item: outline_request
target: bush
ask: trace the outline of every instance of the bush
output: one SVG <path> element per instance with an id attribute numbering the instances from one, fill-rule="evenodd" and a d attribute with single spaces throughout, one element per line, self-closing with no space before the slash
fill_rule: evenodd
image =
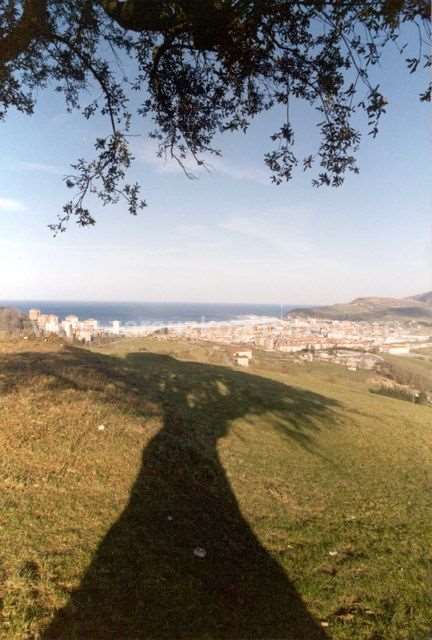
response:
<path id="1" fill-rule="evenodd" d="M 5 307 L 0 309 L 0 331 L 5 332 L 10 334 L 15 333 L 21 331 L 24 327 L 24 318 L 18 310 L 10 308 Z"/>
<path id="2" fill-rule="evenodd" d="M 371 393 L 382 395 L 401 400 L 407 401 L 426 406 L 428 406 L 432 404 L 431 398 L 429 394 L 423 391 L 419 391 L 415 389 L 399 386 L 391 386 L 383 384 L 370 389 Z"/>

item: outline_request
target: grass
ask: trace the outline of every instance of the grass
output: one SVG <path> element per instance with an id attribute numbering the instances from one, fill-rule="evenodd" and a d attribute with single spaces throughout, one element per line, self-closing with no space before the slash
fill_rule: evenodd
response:
<path id="1" fill-rule="evenodd" d="M 407 378 L 411 377 L 415 380 L 416 376 L 424 379 L 424 383 L 428 388 L 432 389 L 432 362 L 426 355 L 420 354 L 422 355 L 400 356 L 385 355 L 385 360 L 396 372 L 400 371 L 405 373 Z"/>
<path id="2" fill-rule="evenodd" d="M 397 383 L 417 391 L 429 394 L 432 392 L 432 360 L 425 355 L 398 356 L 385 355 L 385 363 L 381 366 L 383 375 Z"/>
<path id="3" fill-rule="evenodd" d="M 0 347 L 0 445 L 3 453 L 0 463 L 0 637 L 5 640 L 129 638 L 248 639 L 423 640 L 431 636 L 432 584 L 432 424 L 431 409 L 369 394 L 367 374 L 324 364 L 298 365 L 270 354 L 259 354 L 251 371 L 229 368 L 223 347 L 138 339 L 121 341 L 91 351 L 36 341 L 5 343 Z M 204 559 L 193 554 L 197 547 L 206 550 Z"/>

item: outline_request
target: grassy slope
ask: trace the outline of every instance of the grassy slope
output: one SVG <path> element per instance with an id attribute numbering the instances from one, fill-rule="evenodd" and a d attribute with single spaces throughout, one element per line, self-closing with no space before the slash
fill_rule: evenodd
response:
<path id="1" fill-rule="evenodd" d="M 365 299 L 360 299 L 344 304 L 336 304 L 328 306 L 295 309 L 289 312 L 287 316 L 294 315 L 301 315 L 305 317 L 312 317 L 337 320 L 366 321 L 370 322 L 375 321 L 387 321 L 391 320 L 402 321 L 416 320 L 430 324 L 432 317 L 432 308 L 429 303 L 423 303 L 419 301 L 407 299 L 392 299 L 369 298 Z"/>
<path id="2" fill-rule="evenodd" d="M 322 637 L 319 621 L 326 621 L 328 637 L 343 640 L 419 640 L 431 634 L 432 540 L 432 414 L 431 409 L 369 394 L 365 375 L 326 365 L 294 365 L 264 357 L 256 370 L 245 372 L 205 363 L 224 356 L 204 347 L 136 340 L 105 347 L 102 353 L 63 349 L 61 345 L 42 343 L 5 345 L 0 356 L 1 461 L 0 466 L 0 638 L 38 638 L 57 638 L 286 638 L 311 640 Z M 192 556 L 195 545 L 206 548 L 204 560 Z M 69 604 L 49 626 L 53 612 Z"/>
<path id="3" fill-rule="evenodd" d="M 421 355 L 401 356 L 384 355 L 384 359 L 387 365 L 383 367 L 387 372 L 388 376 L 399 384 L 406 385 L 414 389 L 428 393 L 432 393 L 432 359 L 426 354 L 419 354 Z"/>
<path id="4" fill-rule="evenodd" d="M 416 376 L 416 375 L 424 377 L 429 382 L 432 389 L 432 363 L 428 354 L 428 350 L 424 349 L 424 354 L 421 349 L 418 354 L 407 357 L 408 356 L 401 356 L 385 355 L 385 360 L 396 368 L 401 370 L 405 370 L 408 375 Z"/>

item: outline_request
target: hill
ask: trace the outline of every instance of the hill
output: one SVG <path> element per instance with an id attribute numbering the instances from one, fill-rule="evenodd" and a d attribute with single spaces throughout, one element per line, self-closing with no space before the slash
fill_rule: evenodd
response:
<path id="1" fill-rule="evenodd" d="M 289 312 L 287 316 L 295 316 L 322 318 L 341 320 L 362 321 L 396 320 L 403 321 L 414 320 L 432 322 L 432 292 L 408 298 L 363 297 L 355 299 L 349 303 L 307 308 L 296 308 Z"/>
<path id="2" fill-rule="evenodd" d="M 0 536 L 0 624 L 2 640 L 106 638 L 224 640 L 236 638 L 306 640 L 353 640 L 425 638 L 430 631 L 432 514 L 431 409 L 371 394 L 366 374 L 329 365 L 299 364 L 260 353 L 249 372 L 215 364 L 221 353 L 209 345 L 139 339 L 118 342 L 92 351 L 36 341 L 4 344 L 0 357 L 1 412 L 0 443 L 3 454 L 0 460 L 1 519 Z"/>
<path id="3" fill-rule="evenodd" d="M 416 295 L 418 296 L 413 296 L 413 299 L 417 300 L 424 303 L 432 306 L 432 291 L 427 293 Z"/>

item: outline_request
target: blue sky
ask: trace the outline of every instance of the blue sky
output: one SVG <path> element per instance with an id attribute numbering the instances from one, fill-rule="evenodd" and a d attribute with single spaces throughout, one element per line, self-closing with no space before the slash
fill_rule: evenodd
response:
<path id="1" fill-rule="evenodd" d="M 67 115 L 58 94 L 42 92 L 33 118 L 12 113 L 2 127 L 3 152 L 0 161 L 0 299 L 113 300 L 326 304 L 368 295 L 404 296 L 432 289 L 432 237 L 431 233 L 429 107 L 416 99 L 426 83 L 426 74 L 408 75 L 396 51 L 389 50 L 377 74 L 390 105 L 375 142 L 364 135 L 359 160 L 360 176 L 349 176 L 341 189 L 313 189 L 310 174 L 299 171 L 291 182 L 278 187 L 271 184 L 262 157 L 270 147 L 269 134 L 279 126 L 276 112 L 256 121 L 246 136 L 233 134 L 220 140 L 224 156 L 212 162 L 212 172 L 196 171 L 197 180 L 188 180 L 176 165 L 157 159 L 153 145 L 144 135 L 133 142 L 137 158 L 132 177 L 140 180 L 148 207 L 136 218 L 130 217 L 122 205 L 99 210 L 96 227 L 82 230 L 72 224 L 66 233 L 54 239 L 48 227 L 69 195 L 61 180 L 69 164 L 90 149 L 94 136 L 104 131 L 105 123 L 100 120 L 85 122 L 77 114 Z M 306 152 L 316 138 L 314 119 L 306 106 L 297 102 L 291 110 L 300 148 Z"/>

